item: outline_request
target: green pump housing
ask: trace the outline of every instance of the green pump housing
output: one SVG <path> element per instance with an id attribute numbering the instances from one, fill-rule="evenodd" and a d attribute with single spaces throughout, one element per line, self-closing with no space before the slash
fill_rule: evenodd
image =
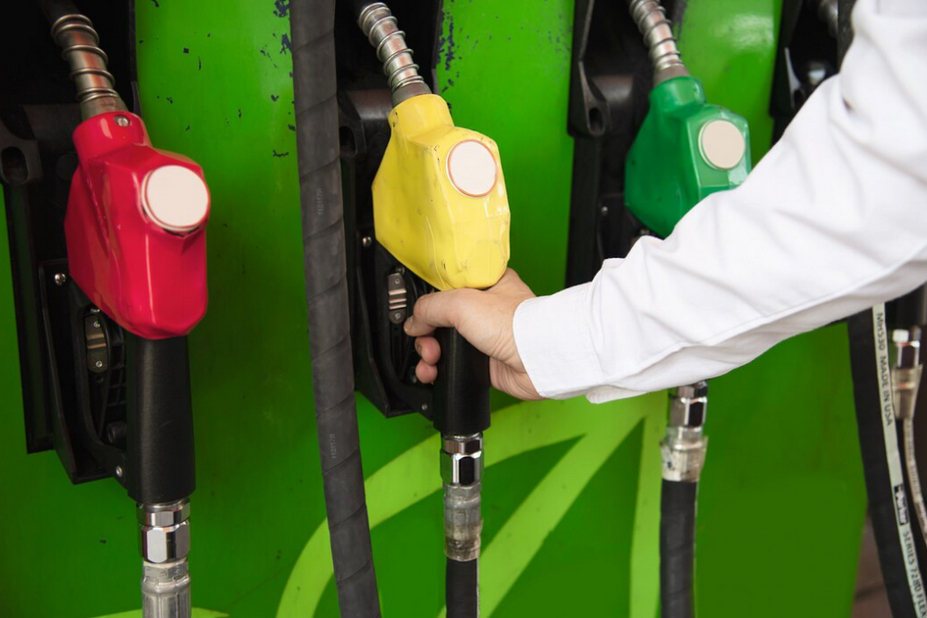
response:
<path id="1" fill-rule="evenodd" d="M 748 123 L 744 118 L 724 108 L 707 103 L 704 91 L 700 81 L 688 75 L 666 80 L 654 87 L 649 96 L 650 109 L 629 153 L 626 169 L 626 185 L 625 198 L 628 208 L 653 232 L 662 237 L 668 236 L 682 217 L 693 207 L 710 194 L 735 187 L 742 183 L 751 169 Z"/>

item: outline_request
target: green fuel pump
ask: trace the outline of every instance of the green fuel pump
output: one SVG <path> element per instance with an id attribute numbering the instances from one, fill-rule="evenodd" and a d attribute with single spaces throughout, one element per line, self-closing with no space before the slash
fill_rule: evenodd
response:
<path id="1" fill-rule="evenodd" d="M 625 198 L 628 208 L 656 235 L 667 237 L 685 214 L 709 194 L 739 186 L 750 172 L 749 131 L 746 120 L 731 111 L 708 103 L 700 82 L 689 74 L 681 59 L 670 24 L 660 3 L 655 0 L 630 0 L 629 9 L 647 45 L 654 68 L 654 87 L 649 96 L 650 109 L 628 155 Z M 695 526 L 698 482 L 707 450 L 707 438 L 702 434 L 708 400 L 708 384 L 703 381 L 675 389 L 671 394 L 668 426 L 661 447 L 663 463 L 662 474 L 660 544 L 661 561 L 660 572 L 661 610 L 663 618 L 690 618 L 695 615 Z"/>

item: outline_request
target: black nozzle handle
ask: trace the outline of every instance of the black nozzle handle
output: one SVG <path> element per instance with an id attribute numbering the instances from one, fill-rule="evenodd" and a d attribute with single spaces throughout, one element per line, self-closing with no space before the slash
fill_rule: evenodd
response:
<path id="1" fill-rule="evenodd" d="M 192 403 L 189 368 L 187 337 L 152 340 L 126 333 L 127 353 L 127 428 L 126 485 L 130 497 L 138 503 L 156 504 L 176 501 L 191 496 L 195 487 L 194 442 Z"/>
<path id="2" fill-rule="evenodd" d="M 434 427 L 443 435 L 464 436 L 482 432 L 490 427 L 490 412 L 489 391 L 490 387 L 489 358 L 464 339 L 456 329 L 439 328 L 435 334 L 441 349 L 437 378 L 434 388 Z"/>

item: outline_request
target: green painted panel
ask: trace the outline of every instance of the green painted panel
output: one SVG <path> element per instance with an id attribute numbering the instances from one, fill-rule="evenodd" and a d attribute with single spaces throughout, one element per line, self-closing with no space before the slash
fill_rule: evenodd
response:
<path id="1" fill-rule="evenodd" d="M 704 86 L 709 103 L 723 106 L 745 117 L 750 125 L 752 162 L 755 166 L 768 148 L 772 137 L 773 124 L 768 112 L 781 14 L 782 0 L 687 0 L 683 19 L 674 26 L 683 58 L 692 75 L 697 77 Z"/>
<path id="2" fill-rule="evenodd" d="M 609 457 L 607 462 L 598 470 L 577 501 L 570 508 L 559 525 L 546 539 L 536 558 L 521 575 L 519 583 L 503 600 L 493 615 L 501 618 L 527 616 L 529 607 L 534 616 L 577 616 L 577 608 L 583 608 L 591 614 L 594 609 L 617 616 L 631 615 L 632 553 L 629 551 L 633 543 L 635 512 L 622 506 L 634 503 L 639 490 L 637 482 L 645 428 L 642 422 Z M 601 512 L 610 513 L 610 526 L 589 531 L 589 523 Z M 611 559 L 599 559 L 594 573 L 588 569 L 589 556 L 600 556 L 602 546 L 614 549 Z M 564 590 L 570 594 L 539 594 L 540 590 Z M 616 484 L 616 479 L 628 479 Z M 593 602 L 583 597 L 595 597 Z"/>
<path id="3" fill-rule="evenodd" d="M 572 0 L 547 0 L 539 2 L 444 0 L 445 16 L 437 73 L 441 94 L 449 101 L 456 124 L 493 136 L 500 149 L 512 216 L 511 265 L 537 294 L 549 294 L 562 288 L 565 274 L 566 232 L 568 225 L 573 143 L 566 131 L 572 37 L 573 5 Z"/>
<path id="4" fill-rule="evenodd" d="M 190 2 L 138 0 L 139 68 L 143 109 L 155 145 L 189 155 L 203 165 L 215 205 L 209 235 L 210 311 L 191 339 L 199 489 L 192 498 L 194 605 L 237 618 L 332 616 L 330 561 L 319 477 L 306 329 L 289 55 L 282 38 L 289 31 L 283 1 Z M 741 616 L 743 607 L 757 608 L 757 615 L 788 615 L 789 606 L 768 591 L 772 581 L 806 592 L 815 616 L 848 616 L 863 503 L 843 331 L 837 326 L 784 343 L 753 364 L 715 382 L 710 417 L 711 448 L 699 508 L 699 604 L 708 617 Z M 484 615 L 550 615 L 550 596 L 570 599 L 573 615 L 653 617 L 657 609 L 658 451 L 666 400 L 658 394 L 596 407 L 581 400 L 523 404 L 499 410 L 487 435 L 486 538 L 482 567 Z M 513 210 L 513 266 L 541 294 L 558 290 L 563 280 L 572 156 L 566 121 L 572 12 L 571 1 L 447 0 L 440 79 L 458 123 L 492 135 L 501 147 Z M 0 559 L 0 615 L 15 618 L 88 618 L 137 609 L 139 569 L 133 504 L 111 480 L 71 487 L 54 454 L 25 455 L 6 235 L 0 219 L 0 455 L 0 481 L 19 507 L 5 511 L 0 540 Z M 428 424 L 415 416 L 387 421 L 360 399 L 361 430 L 374 544 L 386 616 L 437 614 L 442 603 L 438 445 Z M 749 118 L 756 141 L 769 94 L 738 91 L 744 87 L 695 53 L 698 36 L 723 41 L 725 32 L 709 28 L 700 36 L 698 12 L 691 12 L 683 26 L 683 48 L 712 100 Z M 721 12 L 776 24 L 772 3 L 726 1 Z M 764 45 L 756 43 L 749 58 L 715 58 L 736 68 L 756 60 Z M 559 588 L 553 574 L 569 560 L 571 589 Z M 575 582 L 584 582 L 609 594 L 578 594 Z M 765 80 L 766 64 L 753 68 Z M 691 0 L 690 12 L 707 0 Z"/>

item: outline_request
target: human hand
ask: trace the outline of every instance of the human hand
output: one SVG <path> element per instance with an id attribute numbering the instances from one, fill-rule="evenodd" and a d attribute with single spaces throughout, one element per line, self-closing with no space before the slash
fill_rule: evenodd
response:
<path id="1" fill-rule="evenodd" d="M 541 398 L 530 379 L 521 360 L 514 340 L 513 321 L 516 309 L 522 302 L 535 296 L 512 269 L 508 269 L 498 283 L 488 290 L 458 289 L 429 294 L 420 298 L 415 304 L 413 316 L 406 321 L 404 327 L 406 334 L 416 338 L 415 346 L 421 358 L 416 368 L 416 377 L 423 383 L 434 383 L 438 373 L 437 366 L 441 353 L 439 343 L 432 335 L 436 327 L 453 327 L 477 349 L 490 357 L 490 376 L 493 387 L 520 399 L 536 400 Z"/>

